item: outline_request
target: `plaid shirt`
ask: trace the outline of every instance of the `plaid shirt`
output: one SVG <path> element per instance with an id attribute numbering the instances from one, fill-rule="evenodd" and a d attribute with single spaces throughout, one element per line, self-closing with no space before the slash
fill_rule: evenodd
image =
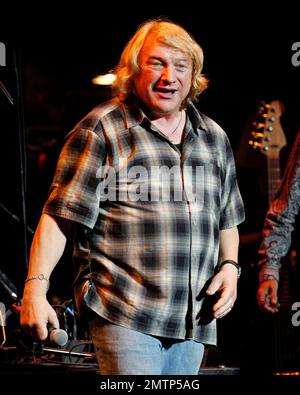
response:
<path id="1" fill-rule="evenodd" d="M 74 243 L 74 259 L 79 273 L 75 282 L 75 296 L 78 307 L 86 305 L 101 316 L 116 324 L 152 335 L 180 339 L 192 339 L 210 344 L 216 344 L 216 324 L 211 314 L 212 299 L 205 297 L 205 290 L 218 262 L 219 246 L 219 230 L 234 227 L 244 220 L 244 210 L 236 180 L 234 161 L 227 135 L 214 121 L 199 113 L 191 103 L 187 109 L 187 117 L 182 152 L 154 127 L 139 109 L 126 107 L 115 99 L 97 107 L 80 122 L 68 135 L 59 159 L 57 169 L 44 212 L 78 222 Z M 173 169 L 169 181 L 157 172 L 158 168 Z M 109 189 L 111 199 L 102 199 Z M 101 188 L 105 180 L 109 187 Z M 104 174 L 103 168 L 111 170 Z M 137 199 L 138 192 L 142 198 Z"/>
<path id="2" fill-rule="evenodd" d="M 300 209 L 300 134 L 299 132 L 294 143 L 285 172 L 267 213 L 264 224 L 263 237 L 259 252 L 262 258 L 259 262 L 260 271 L 259 276 L 260 283 L 269 279 L 275 279 L 279 282 L 279 270 L 281 266 L 281 260 L 288 252 L 291 245 L 291 238 L 295 225 L 295 221 Z"/>

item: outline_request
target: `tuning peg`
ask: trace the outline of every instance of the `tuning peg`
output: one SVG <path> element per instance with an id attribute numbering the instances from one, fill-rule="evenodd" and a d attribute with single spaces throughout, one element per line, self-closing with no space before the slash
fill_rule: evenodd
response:
<path id="1" fill-rule="evenodd" d="M 265 135 L 263 133 L 259 132 L 252 131 L 251 134 L 254 138 L 261 138 Z"/>
<path id="2" fill-rule="evenodd" d="M 249 143 L 248 141 L 249 145 L 250 145 L 255 149 L 259 148 L 259 146 L 260 148 L 262 144 L 256 141 L 250 140 L 249 139 Z"/>
<path id="3" fill-rule="evenodd" d="M 268 142 L 272 140 L 273 139 L 269 136 L 266 136 L 264 139 L 265 142 Z"/>
<path id="4" fill-rule="evenodd" d="M 267 109 L 271 106 L 268 104 L 264 101 L 260 101 L 258 108 L 258 112 L 261 113 L 262 113 L 267 110 Z"/>
<path id="5" fill-rule="evenodd" d="M 256 130 L 260 130 L 264 129 L 265 125 L 265 124 L 261 122 L 256 122 L 255 120 L 252 124 L 253 126 Z"/>

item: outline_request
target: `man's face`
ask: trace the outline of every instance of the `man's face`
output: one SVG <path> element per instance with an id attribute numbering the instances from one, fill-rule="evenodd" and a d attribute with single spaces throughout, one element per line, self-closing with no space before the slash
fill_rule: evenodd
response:
<path id="1" fill-rule="evenodd" d="M 160 116 L 172 113 L 178 111 L 182 102 L 187 96 L 191 88 L 192 70 L 192 61 L 189 55 L 181 51 L 162 44 L 156 41 L 155 37 L 151 36 L 146 39 L 139 56 L 140 72 L 135 80 L 135 89 L 138 96 L 152 114 Z"/>

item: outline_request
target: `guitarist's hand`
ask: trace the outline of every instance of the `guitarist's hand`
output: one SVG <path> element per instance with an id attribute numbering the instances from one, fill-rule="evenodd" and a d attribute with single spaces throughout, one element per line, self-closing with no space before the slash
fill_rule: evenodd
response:
<path id="1" fill-rule="evenodd" d="M 271 313 L 277 313 L 278 311 L 279 306 L 278 301 L 278 283 L 275 279 L 271 279 L 269 280 L 263 281 L 260 285 L 257 294 L 257 301 L 260 309 Z"/>

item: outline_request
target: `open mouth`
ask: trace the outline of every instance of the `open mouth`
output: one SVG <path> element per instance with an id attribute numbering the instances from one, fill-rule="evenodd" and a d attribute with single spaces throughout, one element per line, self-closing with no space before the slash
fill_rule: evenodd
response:
<path id="1" fill-rule="evenodd" d="M 174 95 L 175 92 L 177 92 L 177 89 L 173 89 L 158 87 L 156 87 L 155 89 L 154 87 L 154 91 L 164 95 L 165 96 L 169 96 L 167 97 Z"/>

